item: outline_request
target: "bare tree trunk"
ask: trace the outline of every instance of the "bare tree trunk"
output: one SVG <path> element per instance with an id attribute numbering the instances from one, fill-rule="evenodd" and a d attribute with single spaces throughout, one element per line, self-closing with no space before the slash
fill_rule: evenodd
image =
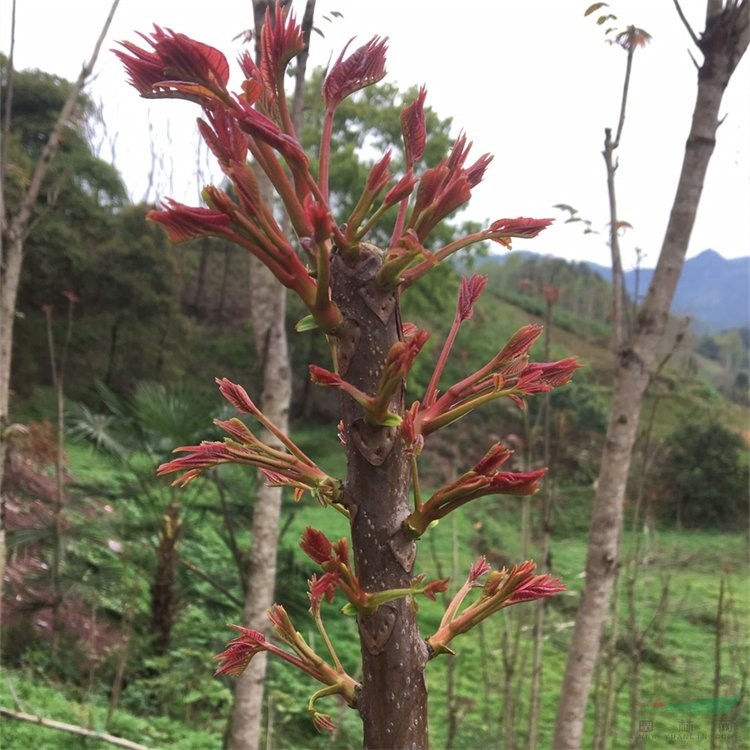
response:
<path id="1" fill-rule="evenodd" d="M 534 640 L 529 713 L 528 750 L 537 750 L 539 722 L 541 710 L 541 696 L 543 676 L 543 654 L 545 611 L 545 602 L 542 598 L 535 605 Z M 552 482 L 548 479 L 544 484 L 540 516 L 541 526 L 541 539 L 539 553 L 541 569 L 547 572 L 551 572 L 552 495 L 553 491 Z M 548 287 L 542 289 L 546 304 L 546 311 L 544 341 L 544 359 L 550 361 L 553 308 L 559 296 L 559 287 Z M 551 463 L 551 395 L 548 391 L 544 396 L 543 409 L 543 465 L 550 467 Z"/>
<path id="2" fill-rule="evenodd" d="M 618 216 L 615 183 L 615 178 L 618 162 L 615 155 L 621 140 L 625 120 L 634 53 L 637 47 L 643 44 L 650 38 L 648 34 L 631 25 L 618 36 L 618 43 L 625 48 L 627 55 L 617 129 L 613 140 L 611 128 L 606 128 L 603 155 L 606 166 L 609 210 L 610 218 L 609 222 L 612 278 L 612 340 L 615 353 L 619 352 L 630 334 L 630 320 L 627 304 L 621 253 L 619 242 L 619 234 L 622 224 Z"/>
<path id="3" fill-rule="evenodd" d="M 292 381 L 285 324 L 286 290 L 256 257 L 250 258 L 251 284 L 251 314 L 256 352 L 262 364 L 262 388 L 260 409 L 284 433 L 288 433 L 289 411 L 292 393 Z M 274 600 L 281 505 L 281 487 L 268 487 L 259 476 L 253 511 L 252 536 L 243 621 L 246 627 L 263 632 L 268 630 L 267 612 Z M 230 724 L 229 746 L 231 750 L 256 750 L 260 745 L 265 677 L 267 665 L 266 654 L 261 653 L 237 680 Z M 298 56 L 295 99 L 301 102 L 315 1 L 308 0 L 305 13 L 305 50 Z M 268 0 L 253 0 L 254 26 L 257 40 L 263 26 Z M 267 177 L 258 170 L 258 180 L 266 204 L 270 206 L 275 202 L 273 188 Z M 294 108 L 295 127 L 299 130 L 302 111 L 300 105 Z M 264 438 L 271 446 L 278 442 L 272 435 L 266 434 Z"/>
<path id="4" fill-rule="evenodd" d="M 617 682 L 617 674 L 619 663 L 617 644 L 619 637 L 620 615 L 620 568 L 615 571 L 615 579 L 613 585 L 613 595 L 610 602 L 609 620 L 610 624 L 604 652 L 600 657 L 603 663 L 605 674 L 603 680 L 603 712 L 600 725 L 597 729 L 598 742 L 594 746 L 594 750 L 607 750 L 613 725 L 616 716 L 618 691 Z"/>
<path id="5" fill-rule="evenodd" d="M 151 587 L 151 631 L 155 653 L 162 656 L 168 652 L 177 609 L 176 590 L 176 577 L 178 565 L 178 555 L 177 546 L 181 532 L 180 504 L 173 500 L 168 505 L 164 514 L 160 532 L 155 571 Z"/>
<path id="6" fill-rule="evenodd" d="M 263 386 L 260 403 L 263 413 L 284 432 L 288 432 L 288 415 L 291 396 L 291 376 L 285 327 L 285 315 L 286 291 L 260 262 L 252 257 L 251 266 L 253 276 L 251 310 L 256 351 L 262 362 Z M 273 603 L 276 572 L 279 521 L 281 506 L 281 487 L 268 487 L 260 476 L 253 506 L 252 536 L 243 620 L 246 627 L 263 632 L 268 630 L 267 611 Z M 229 747 L 233 750 L 254 750 L 259 747 L 262 723 L 264 683 L 266 671 L 266 658 L 264 653 L 257 656 L 237 681 L 231 718 Z M 274 446 L 275 437 L 265 434 L 263 440 Z"/>
<path id="7" fill-rule="evenodd" d="M 616 569 L 619 563 L 619 541 L 626 485 L 643 397 L 666 325 L 673 296 L 684 261 L 719 123 L 719 110 L 723 94 L 734 70 L 748 44 L 748 3 L 708 0 L 706 29 L 698 43 L 705 59 L 699 70 L 697 97 L 680 178 L 660 256 L 646 300 L 637 320 L 634 334 L 628 345 L 619 352 L 609 424 L 603 452 L 589 536 L 585 585 L 569 652 L 558 711 L 553 746 L 558 750 L 575 750 L 581 746 L 585 714 L 594 665 L 598 654 L 603 623 L 607 614 Z"/>
<path id="8" fill-rule="evenodd" d="M 342 395 L 342 416 L 348 467 L 346 486 L 357 575 L 363 590 L 370 592 L 410 587 L 417 546 L 404 535 L 403 524 L 410 512 L 409 495 L 411 471 L 403 442 L 395 428 L 368 426 L 362 418 L 362 408 L 346 394 Z M 363 723 L 365 749 L 374 750 L 411 748 L 419 750 L 427 749 L 427 690 L 424 673 L 429 651 L 418 631 L 414 608 L 405 597 L 381 606 L 373 615 L 360 615 L 358 619 L 363 665 L 363 688 L 357 704 Z M 332 261 L 333 297 L 346 321 L 338 342 L 339 372 L 348 382 L 367 393 L 375 393 L 386 355 L 402 334 L 396 293 L 381 291 L 374 279 L 382 263 L 382 251 L 370 245 L 363 245 L 352 265 L 338 253 Z"/>
<path id="9" fill-rule="evenodd" d="M 6 556 L 4 516 L 4 502 L 2 492 L 5 462 L 7 429 L 9 422 L 10 380 L 14 322 L 18 290 L 24 253 L 24 245 L 35 205 L 50 165 L 56 154 L 66 127 L 69 123 L 77 105 L 80 94 L 95 65 L 101 47 L 120 0 L 114 0 L 89 60 L 82 68 L 77 80 L 73 84 L 34 169 L 17 211 L 13 216 L 8 215 L 8 210 L 5 200 L 5 188 L 7 148 L 11 127 L 10 96 L 6 96 L 6 111 L 2 128 L 2 141 L 0 165 L 0 602 L 2 602 L 2 587 Z M 8 63 L 8 76 L 12 78 L 12 56 Z"/>
<path id="10" fill-rule="evenodd" d="M 710 745 L 711 750 L 715 750 L 718 746 L 717 741 L 718 717 L 718 702 L 721 684 L 721 658 L 722 638 L 724 626 L 723 619 L 725 584 L 725 578 L 722 574 L 720 581 L 719 595 L 717 607 L 715 630 L 714 657 L 714 667 L 713 690 L 712 694 L 713 706 L 711 726 Z"/>

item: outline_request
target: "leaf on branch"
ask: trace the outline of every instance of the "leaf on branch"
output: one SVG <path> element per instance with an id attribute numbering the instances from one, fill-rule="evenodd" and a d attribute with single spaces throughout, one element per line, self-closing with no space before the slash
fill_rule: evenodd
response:
<path id="1" fill-rule="evenodd" d="M 604 2 L 596 2 L 591 5 L 586 9 L 584 13 L 584 18 L 595 12 L 603 7 L 608 7 L 608 3 Z"/>
<path id="2" fill-rule="evenodd" d="M 304 332 L 318 328 L 318 324 L 317 323 L 312 315 L 308 315 L 299 320 L 295 325 L 295 331 L 299 333 Z"/>

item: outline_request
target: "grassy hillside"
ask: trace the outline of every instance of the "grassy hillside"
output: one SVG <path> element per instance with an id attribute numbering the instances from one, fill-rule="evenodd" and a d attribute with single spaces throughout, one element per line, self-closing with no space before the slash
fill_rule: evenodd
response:
<path id="1" fill-rule="evenodd" d="M 70 508 L 65 536 L 68 597 L 86 603 L 96 627 L 113 635 L 98 652 L 83 639 L 52 656 L 49 635 L 30 626 L 4 634 L 4 680 L 0 680 L 0 705 L 103 730 L 119 664 L 126 664 L 122 694 L 107 730 L 152 748 L 220 748 L 231 703 L 231 681 L 212 678 L 213 658 L 232 634 L 225 624 L 241 621 L 241 585 L 224 516 L 231 517 L 238 550 L 249 549 L 253 488 L 252 473 L 224 466 L 216 482 L 195 483 L 194 490 L 175 493 L 153 479 L 153 465 L 166 457 L 174 442 L 161 440 L 160 454 L 118 463 L 86 444 L 68 444 Z M 615 626 L 608 630 L 587 728 L 587 747 L 611 702 L 612 747 L 627 747 L 631 723 L 640 728 L 640 744 L 654 748 L 707 747 L 714 714 L 706 710 L 716 682 L 722 699 L 716 725 L 736 748 L 750 746 L 750 727 L 743 697 L 748 666 L 746 624 L 749 615 L 746 532 L 678 531 L 656 514 L 645 536 L 627 523 Z M 607 408 L 611 367 L 605 324 L 561 309 L 550 332 L 552 358 L 578 354 L 584 366 L 572 384 L 555 396 L 551 482 L 554 504 L 553 573 L 562 577 L 570 591 L 551 600 L 546 609 L 540 747 L 549 747 L 568 641 L 582 584 L 589 514 Z M 507 747 L 509 726 L 517 748 L 527 741 L 534 607 L 519 605 L 455 642 L 456 657 L 438 657 L 429 666 L 431 747 Z M 433 577 L 449 576 L 457 588 L 472 562 L 484 553 L 496 567 L 535 555 L 538 543 L 536 499 L 481 499 L 428 532 L 418 545 L 417 571 Z M 740 432 L 746 428 L 746 408 L 723 397 L 687 351 L 678 351 L 658 374 L 644 408 L 635 480 L 674 429 L 703 413 Z M 539 402 L 531 402 L 525 414 L 512 405 L 496 404 L 483 415 L 467 417 L 434 441 L 425 461 L 424 484 L 434 486 L 479 459 L 490 440 L 509 440 L 530 465 L 540 465 Z M 353 711 L 328 704 L 338 730 L 332 738 L 316 736 L 304 706 L 316 685 L 272 659 L 268 683 L 267 748 L 357 748 L 361 744 L 359 722 Z M 301 632 L 313 644 L 317 636 L 307 612 L 306 581 L 315 569 L 296 544 L 306 525 L 322 528 L 333 540 L 347 533 L 345 519 L 307 499 L 298 504 L 286 497 L 277 594 Z M 489 286 L 472 322 L 461 331 L 446 373 L 446 382 L 487 361 L 514 330 L 528 321 L 543 322 L 538 305 Z M 159 526 L 169 501 L 180 503 L 182 534 L 178 548 L 182 562 L 177 574 L 178 614 L 168 654 L 155 657 L 149 642 L 149 601 Z M 453 310 L 436 309 L 425 294 L 405 309 L 405 317 L 435 330 L 410 379 L 409 392 L 415 399 L 424 387 Z M 333 422 L 297 417 L 294 440 L 329 473 L 342 477 L 344 468 Z M 80 747 L 81 739 L 4 718 L 0 724 L 0 746 L 16 749 Z M 359 649 L 353 620 L 339 615 L 339 600 L 325 610 L 327 626 L 345 666 L 356 674 Z M 16 418 L 52 415 L 52 401 L 43 390 L 17 410 Z M 419 602 L 423 635 L 437 628 L 445 603 Z M 17 539 L 18 549 L 38 551 L 46 538 L 39 528 Z M 717 646 L 717 604 L 722 578 L 726 583 L 720 641 Z M 295 337 L 296 357 L 317 352 L 314 340 Z M 524 502 L 531 522 L 528 537 L 523 532 Z M 629 559 L 639 564 L 629 585 Z M 657 487 L 658 473 L 651 473 L 646 486 Z M 532 355 L 541 359 L 544 344 L 540 341 Z M 640 677 L 636 692 L 632 676 L 637 665 Z M 120 635 L 130 633 L 126 652 Z"/>

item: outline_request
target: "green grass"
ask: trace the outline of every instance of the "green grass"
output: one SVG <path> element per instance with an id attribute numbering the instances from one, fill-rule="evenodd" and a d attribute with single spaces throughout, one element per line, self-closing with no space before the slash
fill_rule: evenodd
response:
<path id="1" fill-rule="evenodd" d="M 0 705 L 10 709 L 87 728 L 99 732 L 104 732 L 142 744 L 150 748 L 173 748 L 177 750 L 219 750 L 221 743 L 221 733 L 162 717 L 139 717 L 126 711 L 116 710 L 113 714 L 110 724 L 106 727 L 107 705 L 100 697 L 94 696 L 92 702 L 78 702 L 66 696 L 64 686 L 46 681 L 43 675 L 26 671 L 4 670 L 3 678 L 0 682 Z M 79 750 L 83 747 L 99 750 L 113 747 L 107 742 L 91 739 L 86 740 L 74 734 L 2 717 L 0 721 L 0 746 L 5 750 Z"/>
<path id="2" fill-rule="evenodd" d="M 747 538 L 742 534 L 655 530 L 641 543 L 642 562 L 636 589 L 636 623 L 651 627 L 636 713 L 638 721 L 649 722 L 648 747 L 708 747 L 707 743 L 689 745 L 679 731 L 693 721 L 696 735 L 710 732 L 711 714 L 673 707 L 710 698 L 713 690 L 716 604 L 722 575 L 727 581 L 722 652 L 721 695 L 727 699 L 741 691 L 741 669 L 747 667 L 747 622 L 750 615 L 747 581 Z M 230 705 L 229 682 L 213 680 L 211 655 L 221 649 L 230 632 L 224 625 L 240 618 L 239 609 L 227 604 L 208 584 L 181 571 L 185 605 L 169 657 L 147 663 L 151 676 L 136 675 L 144 666 L 136 649 L 130 663 L 130 679 L 109 731 L 154 748 L 219 748 Z M 518 653 L 513 690 L 517 748 L 525 744 L 534 606 L 524 605 L 507 610 L 454 642 L 456 657 L 439 657 L 428 665 L 431 747 L 444 748 L 448 729 L 446 714 L 449 662 L 455 664 L 454 704 L 459 718 L 454 748 L 501 747 L 505 697 L 503 687 L 509 645 L 518 634 Z M 549 748 L 568 641 L 582 585 L 591 489 L 577 488 L 569 493 L 552 547 L 554 573 L 561 576 L 571 591 L 550 601 L 546 618 L 540 747 Z M 520 499 L 486 497 L 441 523 L 418 542 L 417 572 L 449 576 L 456 561 L 453 585 L 459 586 L 470 564 L 486 549 L 515 561 L 522 559 Z M 5 672 L 25 712 L 103 729 L 107 684 L 101 683 L 92 699 L 81 701 L 82 688 L 51 677 L 31 662 Z M 317 642 L 312 622 L 305 614 L 304 583 L 315 568 L 297 548 L 297 539 L 308 524 L 325 530 L 332 540 L 347 533 L 346 519 L 306 498 L 297 505 L 287 499 L 285 512 L 293 514 L 281 545 L 294 558 L 279 584 L 279 599 L 294 610 L 294 623 L 311 643 Z M 327 738 L 315 735 L 305 709 L 307 698 L 318 686 L 286 665 L 270 662 L 268 693 L 274 750 L 329 747 Z M 183 554 L 229 586 L 237 586 L 216 513 L 190 509 L 189 534 L 184 541 Z M 19 750 L 81 747 L 80 738 L 5 719 L 0 726 L 0 746 Z M 309 426 L 295 430 L 295 440 L 327 471 L 341 477 L 345 467 L 332 430 Z M 70 472 L 83 484 L 112 483 L 118 471 L 88 446 L 69 445 Z M 600 675 L 616 669 L 615 747 L 628 747 L 629 701 L 626 678 L 626 649 L 620 648 Z M 339 601 L 325 610 L 330 633 L 345 665 L 355 672 L 359 650 L 353 619 L 338 616 Z M 332 748 L 360 747 L 361 733 L 356 713 L 330 702 L 321 704 L 342 727 Z M 252 475 L 232 470 L 227 477 L 238 496 L 249 498 L 236 504 L 246 526 L 251 511 Z M 738 747 L 748 747 L 748 717 L 743 705 L 736 715 L 720 716 L 725 728 L 731 725 Z M 443 604 L 420 601 L 419 620 L 425 637 L 438 626 Z M 620 587 L 620 641 L 626 646 L 630 637 L 626 628 L 628 596 L 623 578 Z M 665 580 L 670 584 L 666 615 L 655 620 L 656 607 Z M 0 681 L 0 704 L 12 708 L 15 702 L 6 682 Z M 217 499 L 208 485 L 199 507 L 210 507 Z M 587 734 L 590 738 L 596 692 L 592 693 Z M 144 603 L 148 597 L 146 579 L 140 585 Z M 239 542 L 246 547 L 250 537 L 244 530 Z M 631 541 L 625 534 L 624 551 Z"/>

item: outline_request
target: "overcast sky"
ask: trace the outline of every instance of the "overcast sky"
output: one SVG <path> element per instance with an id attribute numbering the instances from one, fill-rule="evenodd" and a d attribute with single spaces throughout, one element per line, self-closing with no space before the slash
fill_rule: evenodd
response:
<path id="1" fill-rule="evenodd" d="M 496 156 L 464 217 L 481 221 L 517 216 L 560 217 L 558 224 L 524 247 L 565 257 L 609 263 L 606 241 L 607 201 L 602 147 L 604 127 L 616 125 L 625 57 L 623 49 L 605 44 L 603 28 L 582 14 L 590 0 L 476 0 L 462 4 L 424 0 L 317 0 L 316 23 L 326 37 L 313 35 L 312 64 L 324 64 L 352 36 L 361 44 L 374 35 L 389 36 L 388 79 L 403 87 L 426 83 L 429 103 L 441 117 L 451 117 L 456 135 L 462 128 L 473 142 L 476 156 L 489 151 Z M 646 251 L 646 266 L 655 264 L 677 181 L 695 97 L 696 73 L 688 53 L 691 44 L 670 0 L 613 0 L 609 6 L 619 28 L 632 23 L 653 35 L 652 44 L 636 53 L 628 114 L 620 151 L 618 187 L 621 218 L 634 226 L 623 238 L 627 266 L 633 266 L 635 246 Z M 148 31 L 154 22 L 216 46 L 234 63 L 239 47 L 232 37 L 252 25 L 251 0 L 214 0 L 210 4 L 175 0 L 122 0 L 89 91 L 102 105 L 108 130 L 101 155 L 114 143 L 114 157 L 135 201 L 147 191 L 153 143 L 161 169 L 154 189 L 190 203 L 197 202 L 195 117 L 198 108 L 184 102 L 145 102 L 127 85 L 120 64 L 109 51 L 119 39 L 137 40 L 134 31 Z M 710 167 L 689 256 L 711 247 L 727 257 L 750 255 L 750 63 L 746 55 L 735 74 L 723 104 L 724 120 Z M 89 55 L 109 7 L 109 0 L 18 0 L 15 59 L 17 68 L 39 68 L 73 80 Z M 602 233 L 583 237 L 579 224 L 563 225 L 564 216 L 552 208 L 558 202 L 572 205 Z M 703 29 L 706 0 L 681 0 L 696 33 Z M 7 54 L 9 44 L 10 0 L 0 9 L 0 49 Z M 303 0 L 295 0 L 294 6 L 301 15 Z"/>

